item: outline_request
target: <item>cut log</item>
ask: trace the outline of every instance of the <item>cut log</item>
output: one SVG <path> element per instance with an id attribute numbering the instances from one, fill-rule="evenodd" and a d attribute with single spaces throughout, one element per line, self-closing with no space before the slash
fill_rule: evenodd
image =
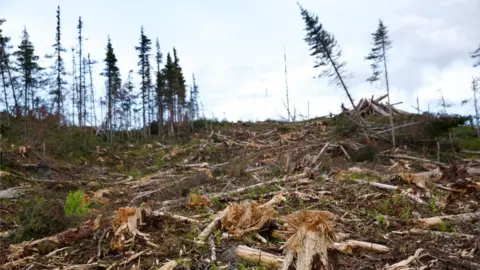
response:
<path id="1" fill-rule="evenodd" d="M 432 217 L 428 218 L 419 219 L 415 222 L 419 225 L 424 228 L 432 227 L 433 226 L 438 225 L 445 221 L 462 222 L 468 222 L 472 221 L 476 219 L 480 219 L 480 211 L 476 212 L 468 213 L 464 213 L 456 215 L 449 215 Z"/>
<path id="2" fill-rule="evenodd" d="M 347 240 L 346 242 L 334 243 L 334 248 L 338 250 L 346 253 L 350 253 L 351 252 L 346 252 L 344 251 L 350 250 L 353 248 L 360 248 L 378 252 L 382 253 L 387 252 L 391 250 L 389 247 L 383 245 L 367 242 L 355 240 Z"/>
<path id="3" fill-rule="evenodd" d="M 259 264 L 265 267 L 273 267 L 277 269 L 281 268 L 283 264 L 285 259 L 283 257 L 279 256 L 260 250 L 251 248 L 247 246 L 243 245 L 239 245 L 235 250 L 235 254 L 240 258 L 248 262 L 253 263 Z"/>
<path id="4" fill-rule="evenodd" d="M 11 245 L 9 249 L 11 254 L 8 256 L 8 260 L 14 260 L 26 256 L 28 251 L 34 249 L 39 246 L 47 243 L 55 249 L 62 247 L 73 242 L 87 238 L 92 234 L 95 230 L 94 222 L 88 220 L 87 222 L 78 227 L 69 229 L 65 231 L 59 233 L 55 235 L 33 241 L 23 242 L 19 244 Z"/>
<path id="5" fill-rule="evenodd" d="M 406 267 L 409 265 L 420 256 L 420 254 L 423 250 L 422 248 L 418 248 L 414 254 L 415 255 L 410 256 L 406 259 L 390 266 L 387 265 L 385 269 L 386 270 L 392 270 L 411 269 Z"/>
<path id="6" fill-rule="evenodd" d="M 409 230 L 410 233 L 415 234 L 430 234 L 441 237 L 452 238 L 460 238 L 473 239 L 477 236 L 467 234 L 459 233 L 444 232 L 427 230 L 420 229 L 416 228 L 413 228 Z"/>
<path id="7" fill-rule="evenodd" d="M 391 185 L 376 182 L 368 181 L 357 179 L 351 179 L 352 181 L 363 184 L 367 184 L 381 189 L 388 190 L 395 190 L 400 191 L 401 194 L 408 197 L 409 198 L 413 201 L 420 204 L 427 205 L 425 204 L 428 204 L 418 197 L 412 194 L 407 192 L 399 187 Z"/>

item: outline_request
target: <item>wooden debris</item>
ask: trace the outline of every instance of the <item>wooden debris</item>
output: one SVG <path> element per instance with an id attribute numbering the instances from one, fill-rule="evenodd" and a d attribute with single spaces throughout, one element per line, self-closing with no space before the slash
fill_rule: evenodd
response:
<path id="1" fill-rule="evenodd" d="M 314 263 L 314 256 L 319 255 L 321 265 L 316 266 L 326 270 L 331 269 L 328 257 L 328 249 L 333 247 L 334 244 L 333 239 L 334 235 L 333 231 L 335 215 L 327 211 L 301 210 L 284 217 L 284 219 L 288 225 L 287 230 L 283 233 L 289 238 L 284 246 L 286 253 L 286 257 L 282 267 L 283 270 L 287 270 L 294 262 L 294 258 L 296 258 L 296 268 L 299 270 L 307 270 L 311 269 Z"/>
<path id="2" fill-rule="evenodd" d="M 23 257 L 27 250 L 33 250 L 37 247 L 46 243 L 48 243 L 55 248 L 60 248 L 66 245 L 85 238 L 89 237 L 94 231 L 94 222 L 88 221 L 78 227 L 69 229 L 65 231 L 59 233 L 55 235 L 32 241 L 23 242 L 18 244 L 11 245 L 9 249 L 11 254 L 8 257 L 9 260 L 14 260 Z"/>
<path id="3" fill-rule="evenodd" d="M 251 248 L 247 246 L 243 245 L 239 245 L 235 250 L 235 254 L 241 259 L 247 261 L 251 263 L 259 264 L 265 267 L 272 267 L 276 269 L 281 268 L 284 262 L 284 258 L 261 250 Z"/>
<path id="4" fill-rule="evenodd" d="M 432 227 L 433 226 L 438 225 L 446 221 L 457 222 L 468 222 L 472 221 L 476 219 L 480 219 L 480 211 L 476 212 L 470 213 L 464 213 L 456 215 L 449 215 L 432 217 L 415 220 L 417 224 L 424 228 Z"/>
<path id="5" fill-rule="evenodd" d="M 400 270 L 409 269 L 411 268 L 407 268 L 411 263 L 419 257 L 421 252 L 423 252 L 423 250 L 422 248 L 418 248 L 414 254 L 415 255 L 410 256 L 406 259 L 390 266 L 388 264 L 385 269 L 386 270 Z"/>
<path id="6" fill-rule="evenodd" d="M 252 232 L 261 224 L 267 221 L 261 217 L 251 218 L 251 213 L 247 211 L 247 212 L 238 211 L 239 209 L 237 204 L 233 204 L 234 206 L 231 204 L 215 216 L 217 217 L 200 233 L 196 240 L 196 244 L 204 244 L 209 235 L 218 227 L 221 225 L 229 227 L 232 230 L 239 232 L 242 232 L 232 227 L 233 223 L 236 223 L 237 227 L 239 224 L 243 229 L 246 225 L 248 228 L 247 232 Z M 271 200 L 264 204 L 260 206 L 254 206 L 264 210 L 268 209 L 281 202 L 285 200 L 285 199 L 281 193 L 272 198 Z M 236 216 L 243 219 L 235 222 L 231 217 Z M 222 222 L 226 222 L 226 225 L 222 224 Z M 237 215 L 238 212 L 243 214 Z"/>
<path id="7" fill-rule="evenodd" d="M 467 234 L 459 233 L 453 232 L 455 233 L 449 232 L 442 232 L 438 231 L 426 230 L 415 228 L 413 228 L 409 230 L 410 233 L 415 234 L 431 234 L 437 236 L 449 238 L 456 238 L 454 237 L 460 238 L 473 239 L 477 236 Z"/>
<path id="8" fill-rule="evenodd" d="M 367 242 L 355 240 L 348 240 L 345 242 L 334 243 L 334 248 L 345 253 L 351 253 L 352 248 L 360 248 L 378 252 L 382 253 L 389 252 L 391 249 L 388 247 L 383 245 Z"/>
<path id="9" fill-rule="evenodd" d="M 401 194 L 408 197 L 409 198 L 413 201 L 417 203 L 426 205 L 427 203 L 425 202 L 420 198 L 412 194 L 407 192 L 399 187 L 381 183 L 356 179 L 351 179 L 352 181 L 363 184 L 367 184 L 381 189 L 390 190 L 395 190 L 400 191 Z"/>

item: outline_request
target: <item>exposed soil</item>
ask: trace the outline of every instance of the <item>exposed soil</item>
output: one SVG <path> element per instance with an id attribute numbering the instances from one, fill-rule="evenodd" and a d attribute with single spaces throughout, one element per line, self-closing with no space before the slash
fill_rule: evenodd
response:
<path id="1" fill-rule="evenodd" d="M 428 178 L 424 189 L 406 181 L 402 174 L 433 171 L 436 166 L 422 163 L 418 168 L 411 162 L 377 155 L 374 161 L 350 161 L 361 145 L 353 139 L 337 139 L 320 121 L 297 124 L 260 123 L 253 125 L 233 124 L 231 128 L 199 136 L 184 145 L 176 147 L 153 145 L 147 152 L 164 152 L 161 169 L 143 177 L 130 177 L 86 166 L 79 169 L 65 168 L 54 161 L 43 158 L 45 166 L 18 166 L 24 164 L 38 162 L 38 157 L 21 158 L 14 154 L 4 155 L 14 171 L 34 176 L 37 181 L 12 177 L 1 184 L 1 190 L 27 183 L 32 186 L 17 199 L 0 199 L 0 264 L 9 269 L 107 269 L 113 265 L 113 269 L 158 269 L 170 260 L 180 260 L 176 269 L 244 269 L 241 265 L 255 267 L 259 265 L 244 262 L 235 255 L 235 248 L 240 244 L 284 257 L 281 247 L 284 241 L 273 234 L 284 225 L 276 219 L 299 210 L 326 210 L 340 217 L 335 221 L 334 232 L 349 234 L 349 239 L 384 245 L 390 249 L 387 253 L 354 247 L 349 255 L 333 249 L 328 252 L 337 269 L 381 269 L 406 259 L 422 247 L 421 256 L 409 264 L 410 269 L 480 269 L 480 222 L 478 218 L 467 221 L 445 221 L 427 229 L 438 233 L 415 233 L 411 230 L 421 228 L 417 221 L 423 218 L 480 211 L 480 178 L 475 174 L 469 174 L 465 168 L 475 166 L 471 161 L 450 169 L 440 168 L 443 177 Z M 101 213 L 103 222 L 90 235 L 54 248 L 36 246 L 25 255 L 11 258 L 14 237 L 20 228 L 11 220 L 20 211 L 22 199 L 40 195 L 48 189 L 61 199 L 77 188 L 82 188 L 94 204 L 84 221 L 94 221 Z M 211 234 L 217 261 L 211 262 L 212 252 L 210 244 L 202 245 L 195 243 L 198 236 L 212 220 L 214 214 L 224 209 L 230 203 L 253 199 L 262 205 L 280 192 L 285 192 L 286 201 L 276 206 L 277 216 L 258 232 L 267 242 L 262 242 L 250 234 L 237 238 L 222 237 L 222 231 L 216 230 Z M 141 207 L 168 214 L 153 216 L 144 214 L 137 230 L 148 237 L 125 234 L 123 251 L 112 249 L 110 244 L 114 233 L 117 210 L 122 207 Z M 356 179 L 398 186 L 401 190 L 385 190 L 363 183 L 357 183 Z M 203 205 L 192 203 L 191 194 L 199 195 L 209 199 Z M 294 181 L 283 180 L 306 171 L 312 173 Z M 197 220 L 198 223 L 178 219 L 171 215 L 177 215 Z M 406 193 L 416 196 L 426 204 L 421 204 L 408 197 Z M 119 158 L 111 155 L 103 155 L 113 163 Z M 234 190 L 253 185 L 258 185 L 240 192 Z M 327 142 L 331 145 L 318 155 Z M 401 154 L 416 156 L 414 151 Z M 381 151 L 385 145 L 375 145 Z M 54 180 L 42 183 L 41 179 Z"/>

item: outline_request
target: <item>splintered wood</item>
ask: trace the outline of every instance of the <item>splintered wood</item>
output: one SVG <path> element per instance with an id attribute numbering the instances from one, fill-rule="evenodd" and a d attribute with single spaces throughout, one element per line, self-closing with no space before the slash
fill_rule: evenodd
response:
<path id="1" fill-rule="evenodd" d="M 335 215 L 327 211 L 316 211 L 312 210 L 308 211 L 303 210 L 292 213 L 284 218 L 288 225 L 285 235 L 290 237 L 284 245 L 286 252 L 286 256 L 281 270 L 287 270 L 294 262 L 294 258 L 296 258 L 296 266 L 298 270 L 310 270 L 314 263 L 315 256 L 319 256 L 321 265 L 316 266 L 326 270 L 332 269 L 329 262 L 328 255 L 328 249 L 334 246 L 333 240 L 334 236 L 333 228 L 334 226 Z"/>
<path id="2" fill-rule="evenodd" d="M 124 242 L 126 238 L 125 234 L 128 232 L 134 235 L 140 232 L 137 229 L 142 222 L 142 214 L 140 209 L 138 208 L 123 207 L 118 209 L 118 214 L 117 218 L 114 222 L 115 233 L 110 243 L 110 248 L 113 250 L 124 250 Z"/>
<path id="3" fill-rule="evenodd" d="M 286 200 L 281 193 L 275 196 L 269 201 L 263 205 L 259 205 L 255 202 L 244 202 L 239 204 L 233 203 L 229 205 L 215 217 L 213 221 L 200 233 L 195 242 L 199 244 L 204 244 L 209 235 L 218 227 L 220 226 L 239 237 L 248 232 L 254 232 L 261 228 L 264 224 L 274 216 L 276 212 L 272 207 Z"/>

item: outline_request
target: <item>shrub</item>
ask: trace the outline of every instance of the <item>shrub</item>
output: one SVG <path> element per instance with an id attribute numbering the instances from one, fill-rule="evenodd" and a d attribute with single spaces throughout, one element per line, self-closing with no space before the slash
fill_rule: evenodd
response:
<path id="1" fill-rule="evenodd" d="M 430 119 L 426 122 L 425 126 L 425 130 L 430 137 L 435 137 L 443 135 L 449 132 L 450 129 L 455 128 L 462 126 L 465 126 L 470 119 L 470 117 L 459 116 L 455 115 L 450 115 L 446 116 L 438 116 Z"/>
<path id="2" fill-rule="evenodd" d="M 21 241 L 39 238 L 51 235 L 68 228 L 71 223 L 70 219 L 66 217 L 63 211 L 61 202 L 54 200 L 46 200 L 43 198 L 35 198 L 27 203 L 18 214 L 17 218 L 20 226 L 19 233 L 15 236 L 15 241 Z"/>
<path id="3" fill-rule="evenodd" d="M 85 216 L 88 212 L 89 208 L 89 204 L 85 199 L 85 195 L 83 191 L 82 190 L 78 190 L 72 193 L 72 191 L 68 194 L 64 208 L 65 215 L 71 217 L 81 217 Z"/>

